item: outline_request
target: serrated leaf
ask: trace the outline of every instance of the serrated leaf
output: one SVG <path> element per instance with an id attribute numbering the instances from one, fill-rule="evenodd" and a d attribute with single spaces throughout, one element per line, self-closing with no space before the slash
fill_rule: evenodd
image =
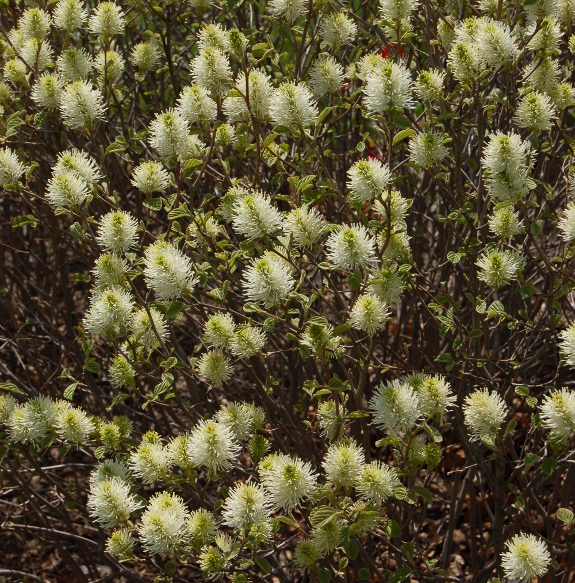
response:
<path id="1" fill-rule="evenodd" d="M 392 520 L 388 520 L 383 526 L 383 530 L 389 536 L 393 538 L 397 538 L 401 537 L 401 530 L 399 525 L 396 521 Z"/>
<path id="2" fill-rule="evenodd" d="M 349 539 L 341 545 L 345 553 L 350 559 L 355 560 L 358 554 L 359 550 L 357 543 L 353 539 Z"/>
<path id="3" fill-rule="evenodd" d="M 152 210 L 156 211 L 160 211 L 162 208 L 162 200 L 159 198 L 155 198 L 157 199 L 152 198 L 147 200 L 143 202 L 143 206 Z"/>
<path id="4" fill-rule="evenodd" d="M 329 583 L 331 580 L 331 574 L 330 572 L 327 568 L 323 567 L 318 570 L 317 576 L 320 583 Z"/>
<path id="5" fill-rule="evenodd" d="M 456 264 L 461 260 L 462 256 L 461 254 L 456 252 L 451 251 L 447 253 L 447 258 L 451 263 Z"/>
<path id="6" fill-rule="evenodd" d="M 76 389 L 78 387 L 78 383 L 74 382 L 67 386 L 63 393 L 63 398 L 67 400 L 72 400 Z"/>
<path id="7" fill-rule="evenodd" d="M 468 336 L 470 339 L 479 338 L 482 336 L 483 336 L 483 331 L 480 329 L 476 328 L 471 330 Z"/>
<path id="8" fill-rule="evenodd" d="M 534 465 L 539 461 L 540 457 L 536 454 L 530 453 L 526 453 L 524 459 L 524 463 L 525 467 L 524 472 L 528 472 L 533 465 Z"/>
<path id="9" fill-rule="evenodd" d="M 332 519 L 338 512 L 331 506 L 324 505 L 316 508 L 312 511 L 309 518 L 310 524 L 314 527 L 318 527 L 323 524 L 328 520 Z"/>
<path id="10" fill-rule="evenodd" d="M 453 362 L 453 356 L 447 353 L 443 353 L 436 357 L 435 360 L 437 362 L 449 363 Z"/>
<path id="11" fill-rule="evenodd" d="M 574 514 L 570 509 L 566 508 L 559 508 L 556 513 L 556 517 L 561 521 L 569 525 L 572 521 L 573 523 L 574 515 Z"/>
<path id="12" fill-rule="evenodd" d="M 426 500 L 428 503 L 432 504 L 433 502 L 433 498 L 431 493 L 426 488 L 419 486 L 414 486 L 410 489 L 414 492 Z"/>

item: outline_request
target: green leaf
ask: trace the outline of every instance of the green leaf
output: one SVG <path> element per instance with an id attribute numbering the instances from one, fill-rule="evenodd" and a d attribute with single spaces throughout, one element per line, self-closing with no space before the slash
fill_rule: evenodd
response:
<path id="1" fill-rule="evenodd" d="M 264 322 L 264 329 L 266 332 L 270 332 L 274 330 L 276 322 L 275 318 L 267 318 Z"/>
<path id="2" fill-rule="evenodd" d="M 442 353 L 437 357 L 435 359 L 436 362 L 451 363 L 453 362 L 453 358 L 450 354 L 446 353 Z"/>
<path id="3" fill-rule="evenodd" d="M 431 493 L 426 488 L 419 486 L 413 486 L 411 490 L 426 500 L 429 504 L 433 504 L 433 498 Z"/>
<path id="4" fill-rule="evenodd" d="M 363 581 L 367 581 L 371 579 L 371 572 L 369 569 L 365 568 L 361 568 L 358 572 L 358 578 Z"/>
<path id="5" fill-rule="evenodd" d="M 162 199 L 158 198 L 155 199 L 153 198 L 143 202 L 143 206 L 152 210 L 156 211 L 160 211 L 162 208 Z"/>
<path id="6" fill-rule="evenodd" d="M 359 289 L 360 286 L 362 281 L 362 274 L 360 270 L 356 270 L 353 275 L 349 276 L 347 279 L 348 284 L 351 290 L 354 290 Z"/>
<path id="7" fill-rule="evenodd" d="M 123 136 L 119 135 L 115 137 L 115 141 L 106 148 L 106 154 L 118 152 L 124 152 L 128 146 L 126 140 Z"/>
<path id="8" fill-rule="evenodd" d="M 324 505 L 316 508 L 310 513 L 310 524 L 314 527 L 318 527 L 334 517 L 338 512 L 331 506 Z"/>
<path id="9" fill-rule="evenodd" d="M 63 394 L 64 399 L 68 400 L 72 400 L 76 389 L 78 387 L 78 383 L 74 382 L 67 386 Z"/>
<path id="10" fill-rule="evenodd" d="M 341 335 L 348 331 L 351 327 L 351 323 L 345 323 L 339 325 L 334 328 L 331 334 L 332 337 L 336 337 Z"/>
<path id="11" fill-rule="evenodd" d="M 327 568 L 323 567 L 318 570 L 317 576 L 320 583 L 329 583 L 331 580 L 331 574 L 330 572 Z"/>
<path id="12" fill-rule="evenodd" d="M 389 579 L 389 583 L 400 583 L 406 579 L 411 573 L 411 569 L 407 568 L 403 568 L 399 569 L 390 575 Z"/>
<path id="13" fill-rule="evenodd" d="M 532 453 L 526 453 L 524 459 L 524 463 L 525 467 L 524 472 L 527 473 L 533 465 L 534 465 L 539 461 L 540 457 L 540 456 L 537 455 Z"/>
<path id="14" fill-rule="evenodd" d="M 14 393 L 20 393 L 21 391 L 15 384 L 7 382 L 9 383 L 0 383 L 0 390 L 9 392 Z"/>
<path id="15" fill-rule="evenodd" d="M 173 319 L 184 309 L 185 305 L 182 301 L 172 301 L 169 305 L 167 309 L 165 314 L 166 318 Z"/>
<path id="16" fill-rule="evenodd" d="M 93 358 L 90 358 L 85 362 L 84 369 L 94 374 L 97 374 L 100 370 L 100 366 L 97 361 Z"/>
<path id="17" fill-rule="evenodd" d="M 368 412 L 364 410 L 357 410 L 352 412 L 348 415 L 349 420 L 350 419 L 357 419 L 369 417 L 369 412 Z"/>
<path id="18" fill-rule="evenodd" d="M 393 140 L 392 145 L 395 145 L 401 141 L 405 139 L 410 137 L 416 133 L 414 129 L 409 128 L 400 131 L 394 136 Z"/>
<path id="19" fill-rule="evenodd" d="M 542 468 L 543 472 L 546 476 L 551 476 L 554 472 L 556 468 L 557 464 L 557 461 L 553 458 L 548 457 L 543 460 L 542 464 Z"/>
<path id="20" fill-rule="evenodd" d="M 350 539 L 341 545 L 345 553 L 350 559 L 355 560 L 358 554 L 359 550 L 357 543 L 354 540 Z"/>
<path id="21" fill-rule="evenodd" d="M 483 336 L 483 331 L 480 329 L 476 328 L 471 330 L 468 336 L 470 339 L 479 338 L 482 336 Z"/>
<path id="22" fill-rule="evenodd" d="M 456 252 L 451 251 L 447 253 L 447 258 L 451 263 L 456 264 L 461 260 L 462 256 L 461 254 Z"/>
<path id="23" fill-rule="evenodd" d="M 517 386 L 515 389 L 516 394 L 520 395 L 521 396 L 528 396 L 529 394 L 529 388 L 526 386 Z"/>
<path id="24" fill-rule="evenodd" d="M 406 117 L 401 115 L 397 115 L 392 118 L 393 123 L 398 127 L 403 128 L 410 128 L 411 126 L 411 121 Z"/>
<path id="25" fill-rule="evenodd" d="M 181 218 L 190 217 L 190 212 L 185 203 L 177 208 L 172 210 L 168 214 L 168 220 L 175 220 Z"/>
<path id="26" fill-rule="evenodd" d="M 565 508 L 559 508 L 556 513 L 556 517 L 561 521 L 567 524 L 569 524 L 573 521 L 574 517 L 574 513 L 569 509 Z"/>
<path id="27" fill-rule="evenodd" d="M 409 562 L 413 564 L 414 554 L 414 544 L 411 542 L 407 542 L 409 543 L 406 543 L 400 547 L 401 552 L 407 557 Z"/>
<path id="28" fill-rule="evenodd" d="M 330 380 L 328 384 L 328 388 L 332 391 L 344 391 L 349 390 L 349 385 L 340 379 L 336 373 Z"/>
<path id="29" fill-rule="evenodd" d="M 29 225 L 36 228 L 37 223 L 33 215 L 29 215 L 23 216 L 19 215 L 11 218 L 11 222 L 12 228 L 20 228 L 26 225 Z"/>
<path id="30" fill-rule="evenodd" d="M 258 557 L 260 558 L 255 558 L 255 562 L 260 568 L 263 572 L 267 574 L 271 573 L 272 569 L 271 565 L 268 560 L 262 557 Z"/>
<path id="31" fill-rule="evenodd" d="M 399 525 L 396 521 L 392 520 L 388 520 L 383 526 L 383 530 L 389 536 L 393 538 L 397 538 L 401 537 L 401 530 Z"/>

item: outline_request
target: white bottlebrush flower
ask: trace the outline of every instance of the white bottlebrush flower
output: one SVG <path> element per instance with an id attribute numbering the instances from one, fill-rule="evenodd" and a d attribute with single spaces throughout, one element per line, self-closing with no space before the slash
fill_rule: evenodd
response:
<path id="1" fill-rule="evenodd" d="M 476 263 L 480 270 L 478 278 L 486 283 L 490 287 L 497 289 L 509 284 L 513 280 L 518 278 L 526 262 L 525 257 L 516 251 L 508 250 L 499 251 L 494 250 L 483 253 Z"/>
<path id="2" fill-rule="evenodd" d="M 545 397 L 540 409 L 540 414 L 543 426 L 550 432 L 550 436 L 552 440 L 562 442 L 568 439 L 575 431 L 575 392 L 564 389 L 560 391 L 554 391 Z"/>
<path id="3" fill-rule="evenodd" d="M 519 135 L 514 133 L 507 134 L 499 132 L 490 135 L 483 152 L 482 165 L 487 174 L 486 181 L 487 188 L 490 195 L 504 202 L 513 202 L 519 200 L 529 189 L 526 183 L 529 170 L 527 158 L 530 153 L 530 146 L 527 141 L 523 141 Z"/>
<path id="4" fill-rule="evenodd" d="M 58 404 L 53 402 L 49 397 L 40 396 L 27 401 L 25 404 L 14 407 L 8 420 L 7 425 L 8 438 L 12 441 L 24 442 L 43 439 L 48 433 L 54 430 L 59 410 Z"/>
<path id="5" fill-rule="evenodd" d="M 502 66 L 508 63 L 512 63 L 518 54 L 519 50 L 516 43 L 516 39 L 507 25 L 497 21 L 489 19 L 481 27 L 476 40 L 482 60 L 489 66 Z"/>
<path id="6" fill-rule="evenodd" d="M 341 435 L 345 434 L 345 427 L 342 427 L 343 420 L 339 414 L 338 416 L 338 409 L 334 400 L 328 400 L 326 401 L 322 401 L 318 406 L 318 426 L 320 429 L 322 436 L 332 441 L 338 434 Z"/>
<path id="7" fill-rule="evenodd" d="M 393 269 L 382 269 L 371 273 L 369 281 L 369 288 L 370 292 L 375 294 L 386 304 L 390 306 L 398 302 L 406 285 L 400 273 Z"/>
<path id="8" fill-rule="evenodd" d="M 253 302 L 260 303 L 267 305 L 276 305 L 283 301 L 293 289 L 295 285 L 295 280 L 293 279 L 290 267 L 280 257 L 273 254 L 267 254 L 258 259 L 254 259 L 246 269 L 243 275 L 243 282 L 244 293 L 248 300 Z"/>
<path id="9" fill-rule="evenodd" d="M 142 441 L 136 450 L 131 453 L 129 464 L 134 475 L 138 477 L 146 484 L 152 484 L 161 480 L 165 480 L 168 474 L 171 461 L 169 454 L 169 450 L 162 444 L 160 436 L 155 431 L 149 431 L 142 437 Z"/>
<path id="10" fill-rule="evenodd" d="M 342 536 L 343 522 L 337 517 L 329 521 L 323 522 L 312 530 L 312 539 L 313 543 L 317 548 L 320 553 L 324 555 L 329 554 L 342 542 Z"/>
<path id="11" fill-rule="evenodd" d="M 531 4 L 524 5 L 524 9 L 527 16 L 527 22 L 530 24 L 538 20 L 542 20 L 549 17 L 554 17 L 557 15 L 560 6 L 558 0 L 536 0 Z"/>
<path id="12" fill-rule="evenodd" d="M 526 47 L 530 50 L 538 52 L 538 56 L 553 56 L 558 49 L 561 37 L 563 34 L 561 30 L 559 22 L 553 19 L 546 18 L 542 22 L 534 23 L 527 29 L 527 36 L 530 40 Z"/>
<path id="13" fill-rule="evenodd" d="M 524 228 L 523 221 L 520 220 L 518 213 L 514 212 L 513 207 L 509 205 L 504 206 L 496 209 L 489 218 L 488 222 L 490 231 L 500 239 L 509 239 L 522 232 Z"/>
<path id="14" fill-rule="evenodd" d="M 277 18 L 288 22 L 292 22 L 306 13 L 308 2 L 305 0 L 269 0 L 271 1 L 266 5 L 270 13 Z"/>
<path id="15" fill-rule="evenodd" d="M 380 8 L 382 16 L 386 19 L 396 21 L 408 19 L 411 17 L 412 12 L 416 9 L 419 4 L 419 0 L 379 0 Z"/>
<path id="16" fill-rule="evenodd" d="M 373 209 L 380 215 L 382 222 L 387 222 L 388 211 L 390 213 L 391 225 L 397 225 L 403 222 L 411 205 L 411 201 L 405 198 L 398 192 L 385 190 L 380 200 L 376 200 Z"/>
<path id="17" fill-rule="evenodd" d="M 224 425 L 211 420 L 206 421 L 201 421 L 191 432 L 188 442 L 188 453 L 190 458 L 196 466 L 204 466 L 208 468 L 212 474 L 227 470 L 232 467 L 232 462 L 239 453 L 240 447 L 234 438 L 230 429 Z"/>
<path id="18" fill-rule="evenodd" d="M 285 126 L 296 129 L 310 125 L 316 122 L 318 114 L 317 106 L 309 89 L 304 85 L 297 85 L 291 82 L 284 82 L 273 93 L 270 111 L 272 119 L 276 124 Z"/>
<path id="19" fill-rule="evenodd" d="M 40 8 L 27 8 L 18 21 L 19 28 L 22 32 L 24 39 L 33 39 L 41 41 L 47 36 L 50 31 L 52 22 L 50 15 Z"/>
<path id="20" fill-rule="evenodd" d="M 447 148 L 443 145 L 444 135 L 435 133 L 419 133 L 409 142 L 410 157 L 411 161 L 420 166 L 427 168 L 441 161 L 446 156 L 448 152 Z"/>
<path id="21" fill-rule="evenodd" d="M 312 540 L 303 539 L 296 547 L 294 552 L 293 561 L 294 566 L 299 569 L 311 569 L 316 567 L 317 561 L 321 558 L 321 554 L 316 544 Z"/>
<path id="22" fill-rule="evenodd" d="M 344 73 L 343 68 L 332 56 L 322 57 L 315 60 L 310 71 L 310 78 L 309 83 L 315 95 L 319 96 L 338 91 L 342 85 L 344 78 Z"/>
<path id="23" fill-rule="evenodd" d="M 526 65 L 523 72 L 523 76 L 525 84 L 533 89 L 542 93 L 548 93 L 557 84 L 561 71 L 558 61 L 550 57 L 544 57 L 542 60 L 536 59 Z"/>
<path id="24" fill-rule="evenodd" d="M 116 388 L 120 388 L 124 386 L 134 386 L 134 379 L 136 372 L 131 363 L 123 356 L 119 355 L 112 360 L 108 372 L 110 384 Z"/>
<path id="25" fill-rule="evenodd" d="M 160 61 L 160 52 L 157 44 L 150 42 L 141 42 L 134 46 L 130 55 L 130 60 L 133 65 L 138 68 L 140 73 L 145 73 L 156 69 Z"/>
<path id="26" fill-rule="evenodd" d="M 480 74 L 482 65 L 482 58 L 476 43 L 461 41 L 453 45 L 449 52 L 448 59 L 448 63 L 456 79 L 462 83 L 469 85 L 473 84 Z"/>
<path id="27" fill-rule="evenodd" d="M 125 20 L 122 8 L 113 2 L 101 2 L 95 8 L 90 17 L 88 25 L 90 32 L 99 36 L 102 40 L 102 44 L 105 45 L 114 36 L 123 32 L 125 25 Z"/>
<path id="28" fill-rule="evenodd" d="M 90 515 L 105 528 L 110 528 L 125 522 L 130 519 L 130 514 L 142 507 L 141 503 L 137 501 L 134 495 L 130 493 L 130 485 L 115 476 L 107 480 L 98 481 L 92 485 L 88 498 L 87 507 L 90 511 Z"/>
<path id="29" fill-rule="evenodd" d="M 472 440 L 484 440 L 493 441 L 496 437 L 507 415 L 507 407 L 501 397 L 494 391 L 490 394 L 486 388 L 480 390 L 476 390 L 465 398 L 463 409 L 465 423 L 468 427 Z"/>
<path id="30" fill-rule="evenodd" d="M 561 340 L 559 347 L 564 356 L 564 360 L 569 367 L 575 368 L 575 324 L 571 324 L 567 329 L 561 331 L 559 335 Z"/>
<path id="31" fill-rule="evenodd" d="M 166 158 L 170 158 L 185 157 L 188 150 L 189 124 L 178 111 L 171 109 L 165 112 L 157 114 L 150 125 L 150 130 L 149 141 L 151 146 L 158 151 L 160 155 Z"/>
<path id="32" fill-rule="evenodd" d="M 163 314 L 151 306 L 148 310 L 142 309 L 138 310 L 134 313 L 131 324 L 131 332 L 136 342 L 146 350 L 151 351 L 158 347 L 161 343 L 165 343 L 168 338 L 168 326 Z"/>
<path id="33" fill-rule="evenodd" d="M 183 89 L 178 100 L 176 111 L 186 120 L 190 123 L 197 123 L 201 124 L 213 122 L 217 116 L 217 104 L 209 95 L 208 91 L 204 87 L 196 86 L 188 86 Z"/>
<path id="34" fill-rule="evenodd" d="M 27 85 L 28 81 L 28 71 L 26 65 L 19 59 L 11 59 L 5 63 L 4 68 L 4 78 L 9 81 L 10 81 L 16 85 Z"/>
<path id="35" fill-rule="evenodd" d="M 100 220 L 96 239 L 101 247 L 106 250 L 117 252 L 126 252 L 137 244 L 137 230 L 138 224 L 136 218 L 128 212 L 124 211 L 114 211 L 106 214 Z"/>
<path id="36" fill-rule="evenodd" d="M 416 388 L 416 393 L 419 399 L 421 412 L 426 419 L 438 417 L 441 419 L 448 409 L 452 408 L 455 404 L 456 398 L 452 393 L 450 384 L 439 374 L 434 376 L 426 376 Z"/>
<path id="37" fill-rule="evenodd" d="M 261 352 L 266 341 L 266 334 L 254 326 L 244 325 L 238 327 L 231 338 L 229 347 L 232 354 L 238 358 L 247 359 Z"/>
<path id="38" fill-rule="evenodd" d="M 219 350 L 214 350 L 202 354 L 198 362 L 198 370 L 199 374 L 206 378 L 210 383 L 216 386 L 219 386 L 228 381 L 233 373 L 233 369 L 228 358 Z"/>
<path id="39" fill-rule="evenodd" d="M 215 142 L 224 148 L 234 145 L 236 138 L 236 133 L 235 128 L 231 125 L 227 123 L 222 123 L 224 124 L 219 125 L 216 131 L 215 138 Z"/>
<path id="40" fill-rule="evenodd" d="M 24 166 L 16 154 L 9 148 L 0 149 L 0 185 L 10 185 L 16 183 L 25 170 Z"/>
<path id="41" fill-rule="evenodd" d="M 373 461 L 369 464 L 363 465 L 356 488 L 361 498 L 375 504 L 379 504 L 391 497 L 403 497 L 405 490 L 400 481 L 395 470 L 387 465 L 378 461 Z"/>
<path id="42" fill-rule="evenodd" d="M 146 551 L 152 554 L 170 553 L 174 554 L 189 542 L 190 536 L 187 525 L 190 515 L 181 497 L 176 494 L 167 492 L 160 492 L 152 496 L 138 526 L 139 534 Z"/>
<path id="43" fill-rule="evenodd" d="M 384 61 L 382 63 L 367 74 L 365 79 L 366 83 L 364 90 L 366 107 L 372 112 L 377 113 L 383 113 L 393 108 L 400 109 L 410 109 L 414 106 L 414 102 L 412 98 L 412 81 L 410 72 L 403 63 L 392 63 Z"/>
<path id="44" fill-rule="evenodd" d="M 62 92 L 65 84 L 63 78 L 58 74 L 45 73 L 40 77 L 38 78 L 32 89 L 32 98 L 39 107 L 45 108 L 51 111 L 60 106 Z"/>
<path id="45" fill-rule="evenodd" d="M 84 48 L 71 48 L 63 51 L 57 59 L 56 64 L 58 72 L 67 80 L 72 82 L 82 80 L 86 80 L 90 75 L 94 66 L 92 57 L 86 52 Z"/>
<path id="46" fill-rule="evenodd" d="M 391 384 L 386 385 L 382 384 L 377 390 L 371 399 L 369 405 L 374 424 L 379 427 L 393 433 L 410 430 L 421 416 L 421 403 L 417 394 L 409 384 L 395 379 Z"/>
<path id="47" fill-rule="evenodd" d="M 568 83 L 560 83 L 553 88 L 549 93 L 551 99 L 553 104 L 560 112 L 574 105 L 575 105 L 575 87 Z"/>
<path id="48" fill-rule="evenodd" d="M 575 203 L 570 202 L 565 209 L 561 217 L 557 226 L 561 232 L 561 237 L 565 243 L 570 244 L 575 238 Z"/>
<path id="49" fill-rule="evenodd" d="M 426 99 L 431 101 L 439 99 L 442 95 L 446 72 L 435 69 L 434 69 L 419 72 L 415 85 L 415 92 L 419 98 L 423 100 Z"/>
<path id="50" fill-rule="evenodd" d="M 349 16 L 343 12 L 332 13 L 322 18 L 320 26 L 320 38 L 331 47 L 334 52 L 341 48 L 342 46 L 353 43 L 357 34 L 357 26 Z"/>
<path id="51" fill-rule="evenodd" d="M 358 297 L 349 314 L 349 320 L 353 328 L 363 331 L 371 337 L 380 329 L 389 318 L 390 313 L 387 307 L 376 294 L 364 294 Z"/>
<path id="52" fill-rule="evenodd" d="M 116 558 L 120 561 L 130 560 L 134 555 L 133 550 L 136 542 L 132 535 L 130 530 L 126 528 L 122 528 L 113 532 L 106 542 L 106 551 Z"/>
<path id="53" fill-rule="evenodd" d="M 259 414 L 258 409 L 252 405 L 245 403 L 232 403 L 221 408 L 216 415 L 215 418 L 218 423 L 228 428 L 237 442 L 244 441 L 253 435 L 254 424 L 255 420 L 254 416 Z"/>
<path id="54" fill-rule="evenodd" d="M 205 509 L 201 508 L 200 509 L 191 513 L 188 522 L 188 529 L 192 538 L 192 542 L 196 548 L 200 548 L 212 542 L 216 536 L 217 530 L 217 525 L 216 520 L 213 514 Z"/>
<path id="55" fill-rule="evenodd" d="M 322 466 L 325 472 L 327 481 L 337 486 L 347 487 L 350 486 L 354 487 L 358 484 L 365 461 L 365 457 L 363 449 L 354 441 L 345 439 L 332 444 L 329 448 L 322 463 Z"/>
<path id="56" fill-rule="evenodd" d="M 233 207 L 233 219 L 232 223 L 234 230 L 238 233 L 250 238 L 259 238 L 276 232 L 281 226 L 282 218 L 278 210 L 273 206 L 270 198 L 266 195 L 255 190 L 254 192 L 239 199 Z"/>
<path id="57" fill-rule="evenodd" d="M 535 91 L 525 96 L 518 104 L 514 120 L 518 127 L 529 129 L 535 132 L 545 131 L 550 129 L 552 120 L 556 118 L 556 109 L 548 96 Z"/>
<path id="58" fill-rule="evenodd" d="M 228 348 L 235 329 L 235 323 L 231 314 L 225 313 L 222 313 L 210 316 L 204 327 L 203 341 L 207 344 L 217 348 L 227 349 Z"/>
<path id="59" fill-rule="evenodd" d="M 229 60 L 223 51 L 215 47 L 207 47 L 200 50 L 199 54 L 192 61 L 190 67 L 193 80 L 196 85 L 203 87 L 208 90 L 213 98 L 218 98 L 227 92 L 232 85 L 233 78 L 233 74 L 229 64 Z"/>
<path id="60" fill-rule="evenodd" d="M 200 30 L 198 36 L 198 46 L 200 49 L 204 49 L 208 47 L 214 47 L 219 49 L 223 52 L 227 52 L 229 49 L 229 44 L 227 32 L 219 23 L 214 24 L 205 24 Z"/>
<path id="61" fill-rule="evenodd" d="M 389 239 L 382 233 L 379 233 L 377 238 L 379 247 L 382 248 L 385 244 L 386 246 L 382 256 L 389 260 L 400 260 L 402 261 L 406 259 L 410 256 L 410 247 L 409 243 L 410 239 L 406 232 L 402 231 L 393 233 Z"/>
<path id="62" fill-rule="evenodd" d="M 139 189 L 144 195 L 150 195 L 156 192 L 163 193 L 167 188 L 169 184 L 169 174 L 160 162 L 143 162 L 134 169 L 131 182 L 134 187 Z"/>
<path id="63" fill-rule="evenodd" d="M 511 581 L 517 581 L 525 583 L 530 583 L 535 577 L 544 575 L 547 571 L 551 562 L 551 556 L 544 541 L 531 534 L 517 534 L 507 543 L 508 551 L 502 554 L 501 559 L 502 568 L 506 576 Z"/>
<path id="64" fill-rule="evenodd" d="M 222 515 L 224 523 L 237 531 L 244 533 L 253 526 L 261 523 L 266 522 L 270 519 L 271 505 L 265 490 L 260 486 L 256 484 L 238 484 L 231 490 L 222 507 Z"/>
<path id="65" fill-rule="evenodd" d="M 237 78 L 235 85 L 238 94 L 229 95 L 223 102 L 223 110 L 230 123 L 243 122 L 250 122 L 252 116 L 261 123 L 269 119 L 272 100 L 273 88 L 269 76 L 265 73 L 257 69 L 252 69 L 249 73 L 249 82 L 247 88 L 245 73 L 240 73 Z M 249 109 L 246 101 L 249 100 Z"/>
<path id="66" fill-rule="evenodd" d="M 84 325 L 88 333 L 103 335 L 109 337 L 124 335 L 131 319 L 134 302 L 128 291 L 118 287 L 102 289 L 95 290 L 90 301 L 90 306 L 84 317 Z"/>
<path id="67" fill-rule="evenodd" d="M 69 35 L 73 31 L 82 27 L 87 19 L 88 15 L 81 0 L 58 0 L 53 13 L 53 20 L 56 27 L 64 31 Z"/>
<path id="68" fill-rule="evenodd" d="M 322 235 L 325 223 L 321 214 L 315 209 L 304 206 L 292 209 L 286 216 L 282 223 L 282 227 L 285 235 L 292 237 L 295 245 L 302 247 L 313 245 Z"/>
<path id="69" fill-rule="evenodd" d="M 53 171 L 54 175 L 61 173 L 70 173 L 76 176 L 89 185 L 99 182 L 102 178 L 99 172 L 96 162 L 84 152 L 76 149 L 72 149 L 60 153 Z"/>
<path id="70" fill-rule="evenodd" d="M 317 476 L 312 469 L 310 463 L 285 455 L 274 455 L 270 464 L 261 466 L 266 468 L 260 472 L 262 484 L 269 497 L 270 502 L 275 509 L 281 509 L 290 510 L 302 500 L 309 497 L 312 493 L 317 481 Z"/>
<path id="71" fill-rule="evenodd" d="M 46 197 L 48 201 L 52 206 L 57 207 L 69 208 L 80 205 L 85 201 L 89 194 L 87 186 L 85 182 L 75 174 L 69 172 L 57 173 L 48 181 L 47 186 Z"/>
<path id="72" fill-rule="evenodd" d="M 60 108 L 63 119 L 66 125 L 73 129 L 78 129 L 91 128 L 94 123 L 103 118 L 106 110 L 103 101 L 102 94 L 97 90 L 92 88 L 90 84 L 84 81 L 76 81 L 66 87 L 62 95 Z"/>
<path id="73" fill-rule="evenodd" d="M 53 51 L 50 45 L 47 41 L 39 41 L 35 39 L 28 39 L 20 49 L 20 55 L 26 63 L 39 71 L 42 71 L 53 65 Z"/>
<path id="74" fill-rule="evenodd" d="M 117 478 L 121 481 L 126 483 L 131 484 L 131 478 L 129 468 L 122 462 L 116 462 L 112 460 L 106 460 L 97 465 L 90 475 L 90 488 L 93 489 L 97 483 L 110 480 L 113 478 Z"/>
<path id="75" fill-rule="evenodd" d="M 105 76 L 107 83 L 114 83 L 121 75 L 124 71 L 125 67 L 125 63 L 123 58 L 117 51 L 108 51 L 104 52 L 100 52 L 95 59 L 95 67 L 101 82 L 103 82 Z"/>
<path id="76" fill-rule="evenodd" d="M 13 411 L 16 407 L 18 403 L 12 395 L 8 394 L 0 394 L 0 424 L 6 424 L 8 421 Z"/>
<path id="77" fill-rule="evenodd" d="M 148 286 L 155 291 L 157 298 L 161 300 L 172 300 L 191 290 L 195 282 L 190 259 L 186 256 L 170 242 L 160 240 L 155 242 L 147 248 L 144 255 L 145 265 L 144 275 Z"/>
<path id="78" fill-rule="evenodd" d="M 186 434 L 179 435 L 171 440 L 168 445 L 168 450 L 171 462 L 175 466 L 185 470 L 189 470 L 194 468 L 194 464 L 189 455 L 189 451 L 188 449 L 190 434 L 186 432 Z"/>
<path id="79" fill-rule="evenodd" d="M 369 266 L 375 262 L 375 242 L 373 238 L 369 236 L 365 227 L 361 225 L 356 224 L 351 226 L 341 226 L 338 230 L 331 233 L 326 243 L 327 252 L 327 256 L 330 262 L 337 268 L 351 270 L 360 269 Z"/>
<path id="80" fill-rule="evenodd" d="M 204 143 L 199 139 L 197 135 L 191 135 L 186 136 L 186 139 L 183 150 L 180 155 L 182 162 L 192 159 L 201 159 L 206 151 L 206 147 Z"/>
<path id="81" fill-rule="evenodd" d="M 88 415 L 81 408 L 67 407 L 62 407 L 58 413 L 55 426 L 56 431 L 59 437 L 65 441 L 77 444 L 82 444 L 86 442 L 91 434 L 95 429 L 95 425 Z"/>

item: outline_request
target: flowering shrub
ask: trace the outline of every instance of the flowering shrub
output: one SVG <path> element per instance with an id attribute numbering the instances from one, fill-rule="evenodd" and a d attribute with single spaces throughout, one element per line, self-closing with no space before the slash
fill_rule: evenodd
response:
<path id="1" fill-rule="evenodd" d="M 360 3 L 229 0 L 20 3 L 2 0 L 0 130 L 1 285 L 0 436 L 2 531 L 7 566 L 0 573 L 24 580 L 52 580 L 40 554 L 54 551 L 68 580 L 191 581 L 476 581 L 574 580 L 575 399 L 571 370 L 575 365 L 574 257 L 575 253 L 574 86 L 570 83 L 575 51 L 573 0 L 481 1 L 477 3 L 401 0 Z M 39 538 L 40 557 L 14 550 Z"/>

